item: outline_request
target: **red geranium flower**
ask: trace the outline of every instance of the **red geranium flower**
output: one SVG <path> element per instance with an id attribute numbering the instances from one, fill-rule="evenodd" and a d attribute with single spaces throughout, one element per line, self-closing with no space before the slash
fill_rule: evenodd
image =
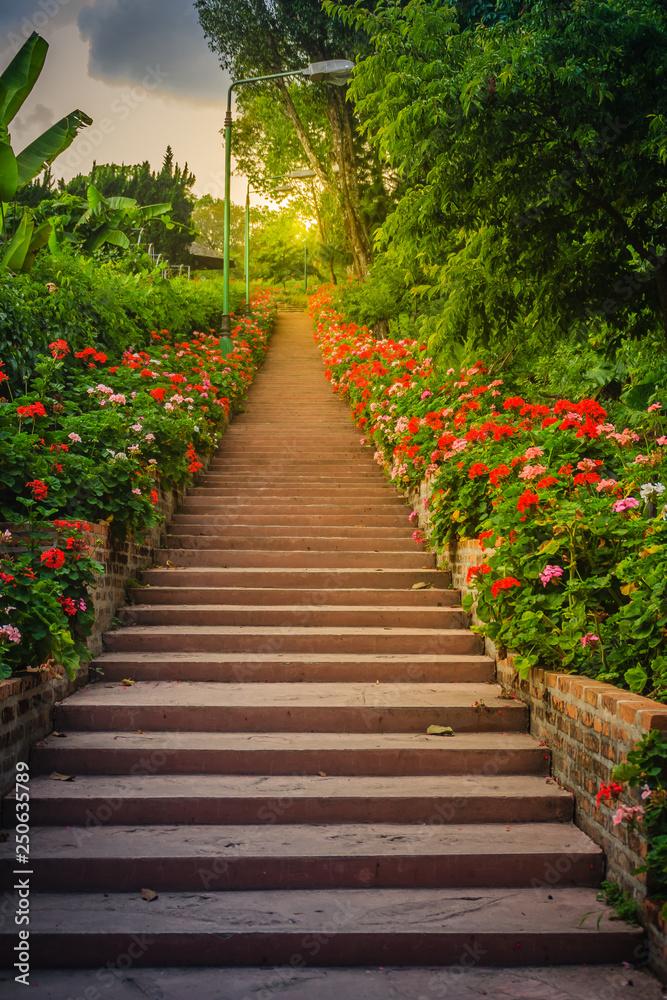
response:
<path id="1" fill-rule="evenodd" d="M 525 490 L 520 497 L 517 503 L 517 510 L 523 512 L 528 507 L 539 502 L 539 498 L 538 494 L 531 490 Z"/>
<path id="2" fill-rule="evenodd" d="M 488 467 L 482 463 L 474 463 L 471 467 L 468 474 L 471 480 L 475 478 L 483 475 L 489 472 Z"/>
<path id="3" fill-rule="evenodd" d="M 44 481 L 39 480 L 35 480 L 25 484 L 26 488 L 30 488 L 32 491 L 34 499 L 38 500 L 42 500 L 46 499 L 48 492 L 48 488 Z"/>
<path id="4" fill-rule="evenodd" d="M 495 582 L 492 587 L 492 596 L 496 598 L 500 590 L 507 590 L 515 586 L 520 587 L 521 586 L 520 581 L 512 577 L 506 577 Z"/>
<path id="5" fill-rule="evenodd" d="M 52 548 L 42 553 L 40 558 L 42 563 L 49 568 L 56 569 L 60 568 L 65 563 L 65 555 L 60 549 Z"/>

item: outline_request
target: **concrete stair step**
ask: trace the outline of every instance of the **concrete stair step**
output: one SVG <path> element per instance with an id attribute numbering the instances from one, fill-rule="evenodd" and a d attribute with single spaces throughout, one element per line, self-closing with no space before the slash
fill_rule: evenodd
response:
<path id="1" fill-rule="evenodd" d="M 425 732 L 431 724 L 451 726 L 455 733 L 524 731 L 527 726 L 527 712 L 524 704 L 502 698 L 496 685 L 429 683 L 396 684 L 330 683 L 275 683 L 269 684 L 182 682 L 176 681 L 138 682 L 131 686 L 118 683 L 89 685 L 56 706 L 57 730 L 160 730 L 277 732 Z"/>
<path id="2" fill-rule="evenodd" d="M 270 525 L 295 526 L 301 528 L 309 525 L 327 527 L 359 527 L 363 526 L 382 527 L 396 527 L 405 528 L 409 522 L 406 515 L 401 513 L 380 515 L 368 511 L 363 515 L 353 513 L 341 514 L 306 514 L 300 513 L 270 515 Z M 263 525 L 267 522 L 267 513 L 250 513 L 239 510 L 239 512 L 204 516 L 196 512 L 175 514 L 171 523 L 172 531 L 175 525 L 218 525 L 224 527 L 234 524 Z"/>
<path id="3" fill-rule="evenodd" d="M 237 521 L 231 524 L 211 523 L 204 522 L 183 524 L 176 522 L 169 526 L 169 537 L 182 536 L 228 538 L 237 536 L 255 539 L 260 538 L 316 538 L 324 541 L 345 538 L 356 543 L 379 540 L 395 541 L 414 544 L 411 527 L 404 521 L 401 526 L 349 525 L 344 526 L 295 524 L 285 525 L 275 525 L 267 517 L 262 525 Z"/>
<path id="4" fill-rule="evenodd" d="M 263 528 L 258 531 L 267 533 L 253 532 L 245 535 L 237 534 L 222 535 L 172 534 L 165 536 L 164 544 L 193 549 L 233 551 L 240 550 L 297 551 L 301 550 L 346 552 L 367 549 L 373 552 L 412 552 L 423 547 L 422 543 L 417 543 L 407 534 L 400 535 L 394 534 L 389 537 L 351 537 L 344 535 L 336 536 L 310 537 L 296 534 L 274 536 Z"/>
<path id="5" fill-rule="evenodd" d="M 175 680 L 250 683 L 281 682 L 363 682 L 402 683 L 417 682 L 456 683 L 460 682 L 483 683 L 493 681 L 494 661 L 483 655 L 469 655 L 413 656 L 409 658 L 389 655 L 375 656 L 368 654 L 251 654 L 241 655 L 213 653 L 130 653 L 105 653 L 90 664 L 107 681 L 120 681 L 127 678 L 137 681 Z"/>
<path id="6" fill-rule="evenodd" d="M 308 516 L 342 515 L 362 519 L 373 511 L 380 516 L 400 516 L 403 521 L 407 513 L 407 509 L 400 499 L 393 500 L 390 498 L 377 505 L 369 505 L 349 497 L 318 503 L 293 502 L 283 497 L 271 497 L 230 498 L 226 503 L 222 498 L 213 502 L 202 497 L 196 498 L 186 497 L 179 513 L 193 515 L 212 515 L 236 517 L 247 513 L 254 516 L 261 512 L 265 516 L 302 514 Z"/>
<path id="7" fill-rule="evenodd" d="M 169 940 L 155 928 L 151 947 L 146 936 L 114 932 L 114 953 L 105 947 L 100 932 L 61 934 L 47 954 L 44 934 L 37 929 L 35 943 L 38 956 L 31 982 L 46 1000 L 81 1000 L 102 995 L 99 985 L 114 985 L 113 1000 L 136 1000 L 137 994 L 168 1000 L 250 1000 L 280 996 L 281 1000 L 338 1000 L 349 996 L 361 1000 L 445 997 L 449 1000 L 477 1000 L 480 995 L 496 1000 L 531 996 L 545 1000 L 584 1000 L 618 997 L 631 990 L 632 1000 L 662 1000 L 663 994 L 656 978 L 632 964 L 630 972 L 619 963 L 621 958 L 635 964 L 642 944 L 636 928 L 602 923 L 593 949 L 591 939 L 564 922 L 577 906 L 592 911 L 587 921 L 596 920 L 602 909 L 591 890 L 556 890 L 564 927 L 544 923 L 551 911 L 530 911 L 536 922 L 531 934 L 505 922 L 494 934 L 469 933 L 466 941 L 449 933 L 421 932 L 412 936 L 385 935 L 387 947 L 381 948 L 382 934 L 364 939 L 375 948 L 365 947 L 363 937 L 348 935 L 346 952 L 319 944 L 321 935 L 313 931 L 285 944 L 283 965 L 267 964 L 259 946 L 257 967 L 232 967 L 223 965 L 211 934 L 209 949 L 195 931 L 181 942 L 169 927 Z M 81 964 L 87 948 L 94 950 L 96 961 L 91 968 L 43 968 L 60 960 L 58 948 Z M 0 972 L 0 985 L 6 980 L 7 1000 L 19 999 L 21 986 L 13 982 L 14 972 Z M 175 922 L 185 927 L 192 903 L 185 897 L 181 910 L 170 910 Z M 201 960 L 199 966 L 174 967 L 181 954 L 195 953 Z M 133 963 L 131 976 L 124 974 L 116 963 L 121 959 L 132 962 L 131 955 L 140 955 Z M 400 967 L 397 963 L 410 957 L 429 963 Z M 153 955 L 164 956 L 165 964 L 158 968 L 143 963 L 153 961 Z M 61 924 L 69 919 L 66 908 L 53 912 Z M 124 897 L 109 897 L 119 902 L 109 904 L 109 909 L 122 909 Z M 360 959 L 357 967 L 340 967 L 355 955 Z M 600 964 L 591 965 L 584 961 L 594 950 Z M 343 928 L 339 928 L 335 938 L 342 940 Z M 318 958 L 322 969 L 309 964 Z M 625 990 L 629 975 L 634 985 Z M 565 897 L 578 892 L 572 903 Z M 368 954 L 369 962 L 361 962 L 362 954 Z M 338 954 L 339 965 L 331 964 Z"/>
<path id="8" fill-rule="evenodd" d="M 449 738 L 408 733 L 270 732 L 129 732 L 111 730 L 98 732 L 68 731 L 66 738 L 49 736 L 31 750 L 31 774 L 49 774 L 54 770 L 66 774 L 226 774 L 319 775 L 322 770 L 328 775 L 479 775 L 493 777 L 501 775 L 540 775 L 546 784 L 550 759 L 549 751 L 526 733 L 508 732 L 459 733 Z"/>
<path id="9" fill-rule="evenodd" d="M 331 776 L 323 774 L 314 776 L 238 775 L 188 775 L 76 776 L 76 781 L 60 782 L 44 777 L 33 777 L 30 789 L 30 824 L 84 826 L 95 818 L 101 825 L 166 824 L 278 824 L 405 823 L 444 824 L 566 822 L 572 820 L 572 795 L 536 776 L 454 776 L 446 778 L 431 776 Z M 16 826 L 14 794 L 3 800 L 2 828 Z"/>
<path id="10" fill-rule="evenodd" d="M 220 549 L 188 548 L 180 547 L 161 547 L 154 550 L 154 557 L 159 568 L 169 562 L 176 567 L 260 567 L 264 568 L 283 567 L 290 569 L 329 569 L 333 568 L 350 569 L 359 568 L 370 569 L 435 569 L 435 556 L 417 549 L 414 553 L 406 551 L 346 550 L 319 550 L 305 547 L 301 550 L 241 549 Z"/>
<path id="11" fill-rule="evenodd" d="M 139 605 L 228 605 L 250 605 L 259 607 L 285 605 L 328 607 L 336 606 L 357 607 L 406 606 L 414 610 L 425 607 L 432 608 L 460 606 L 460 595 L 458 591 L 427 588 L 420 590 L 360 589 L 352 590 L 333 587 L 329 589 L 262 588 L 212 587 L 160 586 L 147 585 L 140 587 L 130 588 L 129 593 L 133 603 Z"/>
<path id="12" fill-rule="evenodd" d="M 461 607 L 424 607 L 368 605 L 333 606 L 297 603 L 293 598 L 291 604 L 266 605 L 244 604 L 158 604 L 148 603 L 126 606 L 118 612 L 124 625 L 157 626 L 173 625 L 186 626 L 228 625 L 239 626 L 288 626 L 349 627 L 360 628 L 367 627 L 419 628 L 423 629 L 464 628 L 468 625 L 468 617 Z M 188 597 L 186 592 L 181 592 L 181 600 Z"/>
<path id="13" fill-rule="evenodd" d="M 413 584 L 428 583 L 431 588 L 428 592 L 457 593 L 442 589 L 450 586 L 451 576 L 448 572 L 433 568 L 407 569 L 393 568 L 389 569 L 335 568 L 320 569 L 316 567 L 297 569 L 288 569 L 275 567 L 251 568 L 238 567 L 200 569 L 191 567 L 144 570 L 141 578 L 152 586 L 184 587 L 219 586 L 241 588 L 289 588 L 324 589 L 331 591 L 337 589 L 382 588 L 384 593 L 389 589 L 400 591 L 410 588 L 410 594 L 424 593 L 419 590 L 411 591 Z"/>
<path id="14" fill-rule="evenodd" d="M 138 892 L 144 886 L 160 892 L 215 890 L 361 888 L 471 888 L 486 887 L 527 888 L 536 883 L 546 885 L 549 874 L 555 871 L 559 887 L 598 885 L 604 872 L 604 855 L 573 823 L 553 823 L 426 825 L 398 823 L 372 824 L 191 825 L 31 827 L 30 858 L 32 877 L 42 892 Z M 0 845 L 0 871 L 5 885 L 12 884 L 16 853 L 15 835 Z"/>
<path id="15" fill-rule="evenodd" d="M 248 626 L 244 627 L 222 626 L 135 626 L 106 633 L 104 637 L 106 648 L 110 651 L 161 651 L 200 652 L 301 653 L 350 653 L 435 654 L 481 653 L 483 648 L 482 638 L 466 629 L 431 629 L 426 636 L 421 629 L 392 628 L 347 628 Z"/>

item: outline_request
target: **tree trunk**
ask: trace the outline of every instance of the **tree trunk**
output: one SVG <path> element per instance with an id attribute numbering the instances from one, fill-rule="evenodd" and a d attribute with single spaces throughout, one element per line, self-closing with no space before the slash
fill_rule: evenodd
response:
<path id="1" fill-rule="evenodd" d="M 309 164 L 324 188 L 338 197 L 345 231 L 354 260 L 355 271 L 362 280 L 366 279 L 373 257 L 371 244 L 361 213 L 357 170 L 353 144 L 352 110 L 340 88 L 329 85 L 325 110 L 331 128 L 335 163 L 339 170 L 333 184 L 313 145 L 289 93 L 285 80 L 278 80 L 276 83 L 285 112 L 292 123 Z"/>
<path id="2" fill-rule="evenodd" d="M 331 127 L 335 162 L 338 167 L 338 193 L 346 233 L 354 259 L 356 272 L 362 280 L 366 280 L 373 258 L 372 249 L 361 212 L 357 171 L 353 142 L 353 132 L 350 106 L 338 87 L 330 87 L 326 109 L 327 118 Z"/>

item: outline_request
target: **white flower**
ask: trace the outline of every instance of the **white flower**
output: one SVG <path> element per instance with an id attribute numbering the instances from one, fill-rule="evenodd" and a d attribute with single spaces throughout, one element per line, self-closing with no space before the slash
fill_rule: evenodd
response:
<path id="1" fill-rule="evenodd" d="M 646 482 L 640 488 L 640 497 L 644 500 L 654 496 L 659 496 L 665 491 L 665 487 L 662 483 L 656 482 Z"/>

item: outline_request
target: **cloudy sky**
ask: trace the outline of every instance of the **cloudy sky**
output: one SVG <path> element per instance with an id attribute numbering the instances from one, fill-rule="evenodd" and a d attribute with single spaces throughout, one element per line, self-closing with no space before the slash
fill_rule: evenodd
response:
<path id="1" fill-rule="evenodd" d="M 182 167 L 186 161 L 197 178 L 195 193 L 223 196 L 223 149 L 219 130 L 223 124 L 227 79 L 206 42 L 191 0 L 0 0 L 0 67 L 5 67 L 28 35 L 35 29 L 50 43 L 49 53 L 40 79 L 10 129 L 14 148 L 19 150 L 51 124 L 78 107 L 95 121 L 52 166 L 56 177 L 68 178 L 90 169 L 93 160 L 128 164 L 149 160 L 154 168 L 160 166 L 167 143 L 173 147 L 175 159 Z M 245 198 L 245 181 L 232 178 L 232 200 L 241 203 Z"/>

